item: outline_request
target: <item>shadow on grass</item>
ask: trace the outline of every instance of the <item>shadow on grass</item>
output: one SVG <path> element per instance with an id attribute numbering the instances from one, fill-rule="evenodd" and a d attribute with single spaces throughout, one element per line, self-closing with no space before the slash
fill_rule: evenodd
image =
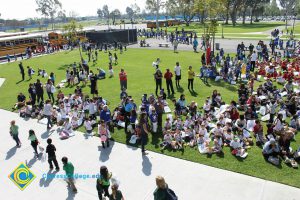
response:
<path id="1" fill-rule="evenodd" d="M 237 91 L 237 87 L 234 85 L 232 85 L 228 83 L 223 81 L 219 82 L 215 82 L 213 79 L 211 82 L 210 80 L 211 85 L 220 87 L 224 88 L 233 92 L 236 92 Z"/>
<path id="2" fill-rule="evenodd" d="M 159 146 L 160 138 L 162 138 L 163 137 L 162 132 L 158 132 L 156 133 L 152 133 L 151 136 L 151 144 L 154 145 L 155 148 L 158 148 Z"/>
<path id="3" fill-rule="evenodd" d="M 182 93 L 184 92 L 184 89 L 181 87 L 175 89 L 177 89 L 177 92 Z"/>
<path id="4" fill-rule="evenodd" d="M 15 83 L 18 84 L 24 81 L 22 80 L 19 81 Z"/>
<path id="5" fill-rule="evenodd" d="M 70 68 L 71 64 L 63 64 L 65 65 L 62 65 L 56 69 L 60 70 L 66 70 L 69 66 Z"/>
<path id="6" fill-rule="evenodd" d="M 198 96 L 198 93 L 194 91 L 190 90 L 189 91 L 191 96 L 196 97 Z"/>

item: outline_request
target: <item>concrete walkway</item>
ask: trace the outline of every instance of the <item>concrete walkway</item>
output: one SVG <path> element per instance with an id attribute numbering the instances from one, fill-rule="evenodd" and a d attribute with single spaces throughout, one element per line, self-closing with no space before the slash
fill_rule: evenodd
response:
<path id="1" fill-rule="evenodd" d="M 171 188 L 175 191 L 180 200 L 197 200 L 201 199 L 210 200 L 270 200 L 296 200 L 300 199 L 300 189 L 295 188 L 280 184 L 207 166 L 186 161 L 151 152 L 148 156 L 142 157 L 140 150 L 122 144 L 116 143 L 112 144 L 109 149 L 102 149 L 100 146 L 100 139 L 95 137 L 87 138 L 81 133 L 77 132 L 75 136 L 66 140 L 59 140 L 56 131 L 48 133 L 45 125 L 37 123 L 36 120 L 26 120 L 19 118 L 17 114 L 8 111 L 0 110 L 0 130 L 2 131 L 0 135 L 0 164 L 1 168 L 0 175 L 0 199 L 18 200 L 22 199 L 39 200 L 67 199 L 86 200 L 97 200 L 97 194 L 95 185 L 96 179 L 78 179 L 76 185 L 79 192 L 75 195 L 67 189 L 66 184 L 62 179 L 47 180 L 42 177 L 43 173 L 48 173 L 48 164 L 33 158 L 33 151 L 27 138 L 29 129 L 34 129 L 42 145 L 45 146 L 47 137 L 52 138 L 57 149 L 57 157 L 61 166 L 60 160 L 62 156 L 67 156 L 75 167 L 75 173 L 90 174 L 98 173 L 100 165 L 106 165 L 111 172 L 121 181 L 120 188 L 123 192 L 126 200 L 149 200 L 153 199 L 153 192 L 155 188 L 155 177 L 158 175 L 163 175 Z M 26 162 L 36 176 L 35 180 L 23 191 L 20 190 L 8 179 L 8 175 L 18 166 L 20 162 Z M 22 148 L 14 148 L 15 143 L 9 135 L 9 122 L 14 119 L 20 128 L 20 139 L 22 143 Z M 65 174 L 62 170 L 56 174 Z"/>
<path id="2" fill-rule="evenodd" d="M 215 43 L 220 43 L 220 48 L 224 48 L 225 54 L 230 53 L 236 53 L 236 49 L 238 44 L 242 42 L 246 45 L 244 46 L 248 46 L 252 43 L 255 47 L 260 39 L 261 40 L 263 41 L 267 44 L 269 44 L 270 40 L 265 38 L 259 38 L 255 39 L 253 38 L 251 39 L 217 39 L 216 38 Z M 148 38 L 145 42 L 150 44 L 150 47 L 140 47 L 139 43 L 128 46 L 128 48 L 132 48 L 149 49 L 153 49 L 166 50 L 173 51 L 173 47 L 171 43 L 170 42 L 166 42 L 166 39 L 162 40 L 163 39 L 158 39 Z M 181 51 L 181 50 L 186 51 L 193 51 L 193 45 L 179 44 L 178 46 L 178 50 Z M 163 47 L 159 47 L 160 42 L 161 43 L 169 43 L 169 48 Z M 202 50 L 200 49 L 201 45 L 199 43 L 198 50 L 198 51 Z M 200 53 L 199 58 L 201 55 Z M 200 40 L 197 41 L 200 42 Z"/>

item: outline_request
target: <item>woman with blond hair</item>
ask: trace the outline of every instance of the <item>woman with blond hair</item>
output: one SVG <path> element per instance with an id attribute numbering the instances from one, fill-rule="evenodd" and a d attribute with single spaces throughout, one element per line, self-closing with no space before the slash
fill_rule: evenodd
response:
<path id="1" fill-rule="evenodd" d="M 153 194 L 154 196 L 154 200 L 165 200 L 172 199 L 176 200 L 178 199 L 173 190 L 169 189 L 167 183 L 166 185 L 165 179 L 161 176 L 157 176 L 156 179 L 156 185 L 157 187 Z"/>

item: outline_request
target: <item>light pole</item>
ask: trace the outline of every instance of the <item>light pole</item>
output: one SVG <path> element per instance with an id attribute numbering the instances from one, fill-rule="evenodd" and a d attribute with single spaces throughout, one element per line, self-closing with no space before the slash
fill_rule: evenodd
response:
<path id="1" fill-rule="evenodd" d="M 293 30 L 292 28 L 293 32 L 293 35 L 292 35 L 294 39 L 295 32 L 294 34 L 295 21 L 297 14 L 294 10 L 293 8 L 294 17 L 293 15 Z"/>
<path id="2" fill-rule="evenodd" d="M 221 26 L 222 33 L 221 38 L 224 39 L 224 35 L 223 24 L 219 24 L 219 26 Z"/>

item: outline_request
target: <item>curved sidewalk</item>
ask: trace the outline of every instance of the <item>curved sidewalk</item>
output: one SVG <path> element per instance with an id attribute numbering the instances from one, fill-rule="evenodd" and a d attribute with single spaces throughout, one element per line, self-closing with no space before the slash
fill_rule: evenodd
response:
<path id="1" fill-rule="evenodd" d="M 107 165 L 109 170 L 121 181 L 120 188 L 124 195 L 126 200 L 152 200 L 155 187 L 155 178 L 158 174 L 164 176 L 170 187 L 174 190 L 181 200 L 197 200 L 201 199 L 210 200 L 216 200 L 220 199 L 227 200 L 296 200 L 300 199 L 300 189 L 240 174 L 170 157 L 160 154 L 149 152 L 148 157 L 142 157 L 140 149 L 134 148 L 118 143 L 113 143 L 110 148 L 102 149 L 99 138 L 95 137 L 86 138 L 82 133 L 76 132 L 75 136 L 66 140 L 60 140 L 56 131 L 50 132 L 46 132 L 46 126 L 38 123 L 34 120 L 26 120 L 19 118 L 17 114 L 0 109 L 0 139 L 1 143 L 0 148 L 0 198 L 14 200 L 24 199 L 37 200 L 41 199 L 45 200 L 62 199 L 91 200 L 98 199 L 95 183 L 96 179 L 78 179 L 76 183 L 78 193 L 75 195 L 67 189 L 66 184 L 62 179 L 47 180 L 42 177 L 44 173 L 48 173 L 48 163 L 40 160 L 33 159 L 33 151 L 27 138 L 29 129 L 34 129 L 42 145 L 46 147 L 46 140 L 49 136 L 53 139 L 53 143 L 57 149 L 57 157 L 61 168 L 61 157 L 66 155 L 75 167 L 75 173 L 82 174 L 93 174 L 98 173 L 100 165 Z M 23 192 L 9 180 L 8 176 L 21 162 L 27 163 L 30 168 L 36 177 L 28 187 Z M 14 148 L 15 143 L 9 135 L 9 122 L 14 119 L 20 128 L 20 139 L 23 144 L 21 148 Z M 62 170 L 56 174 L 65 174 Z"/>

